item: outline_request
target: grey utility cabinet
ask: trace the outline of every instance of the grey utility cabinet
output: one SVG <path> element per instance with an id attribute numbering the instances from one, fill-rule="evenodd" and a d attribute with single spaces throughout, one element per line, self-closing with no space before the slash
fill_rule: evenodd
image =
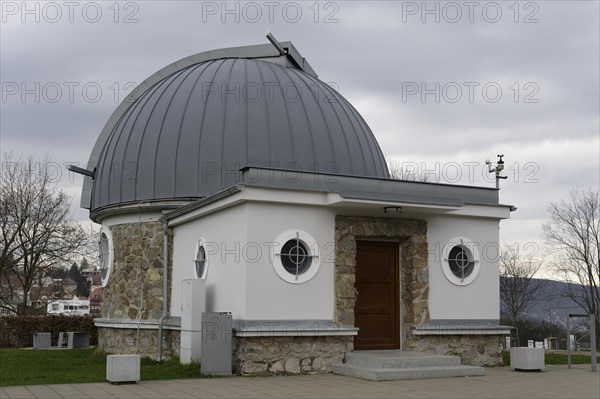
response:
<path id="1" fill-rule="evenodd" d="M 203 374 L 224 375 L 232 375 L 232 369 L 231 361 L 232 353 L 232 317 L 231 313 L 217 312 L 206 312 L 202 314 L 201 325 L 202 336 L 201 345 L 201 366 Z"/>

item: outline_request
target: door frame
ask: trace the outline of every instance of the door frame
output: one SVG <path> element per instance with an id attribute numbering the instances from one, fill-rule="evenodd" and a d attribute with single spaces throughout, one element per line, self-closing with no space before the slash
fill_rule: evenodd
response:
<path id="1" fill-rule="evenodd" d="M 355 298 L 354 291 L 356 240 L 393 241 L 400 243 L 400 295 L 401 343 L 404 348 L 413 341 L 412 328 L 428 322 L 430 318 L 429 303 L 430 274 L 429 267 L 429 242 L 427 234 L 428 225 L 427 220 L 399 217 L 355 216 L 336 214 L 334 232 L 334 323 L 338 326 L 355 326 L 354 311 Z"/>

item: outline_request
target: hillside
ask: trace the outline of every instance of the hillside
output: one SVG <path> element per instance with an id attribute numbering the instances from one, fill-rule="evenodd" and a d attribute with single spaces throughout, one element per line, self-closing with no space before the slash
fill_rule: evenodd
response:
<path id="1" fill-rule="evenodd" d="M 586 313 L 582 308 L 569 298 L 563 297 L 568 291 L 568 284 L 563 282 L 543 279 L 536 279 L 539 283 L 543 285 L 543 290 L 542 300 L 532 306 L 524 316 L 525 319 L 532 320 L 543 321 L 555 323 L 562 327 L 566 327 L 566 322 L 568 314 L 581 314 Z"/>

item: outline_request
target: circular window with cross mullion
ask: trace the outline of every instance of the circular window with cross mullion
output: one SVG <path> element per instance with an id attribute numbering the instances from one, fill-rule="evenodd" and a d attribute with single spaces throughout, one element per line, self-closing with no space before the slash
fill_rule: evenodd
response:
<path id="1" fill-rule="evenodd" d="M 443 250 L 442 259 L 442 269 L 447 279 L 454 284 L 462 286 L 467 285 L 475 280 L 479 272 L 479 254 L 475 243 L 464 237 L 455 237 L 446 244 Z"/>
<path id="2" fill-rule="evenodd" d="M 299 240 L 299 235 L 294 239 L 290 239 L 283 245 L 280 254 L 282 264 L 285 270 L 291 274 L 298 275 L 305 273 L 311 266 L 313 257 L 310 252 L 305 243 Z"/>
<path id="3" fill-rule="evenodd" d="M 289 283 L 297 284 L 306 282 L 315 276 L 319 268 L 320 264 L 318 249 L 318 245 L 312 236 L 306 232 L 301 230 L 288 230 L 278 236 L 274 243 L 272 257 L 274 269 L 280 278 Z"/>

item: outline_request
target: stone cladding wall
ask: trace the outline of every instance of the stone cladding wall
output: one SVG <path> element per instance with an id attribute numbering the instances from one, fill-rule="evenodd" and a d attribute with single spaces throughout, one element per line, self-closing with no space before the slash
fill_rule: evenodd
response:
<path id="1" fill-rule="evenodd" d="M 341 363 L 346 352 L 353 350 L 353 336 L 304 336 L 290 337 L 284 336 L 282 337 L 234 337 L 232 362 L 235 373 L 243 375 L 270 374 L 278 374 L 285 373 L 294 374 L 311 372 L 322 373 L 331 372 L 330 365 L 334 363 Z"/>

